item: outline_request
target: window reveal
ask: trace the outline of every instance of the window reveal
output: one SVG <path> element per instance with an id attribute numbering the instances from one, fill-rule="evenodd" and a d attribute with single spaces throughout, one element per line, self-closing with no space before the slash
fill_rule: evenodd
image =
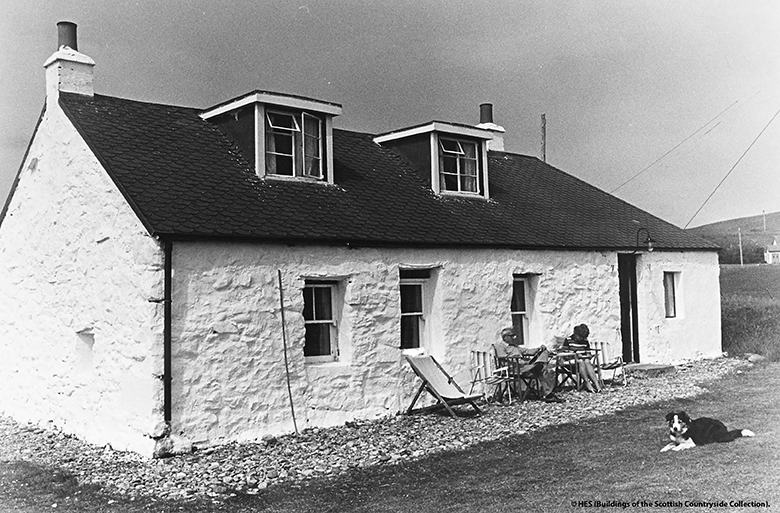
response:
<path id="1" fill-rule="evenodd" d="M 664 278 L 663 282 L 664 286 L 665 308 L 665 313 L 667 318 L 673 318 L 677 316 L 677 310 L 675 286 L 676 272 L 664 272 Z"/>

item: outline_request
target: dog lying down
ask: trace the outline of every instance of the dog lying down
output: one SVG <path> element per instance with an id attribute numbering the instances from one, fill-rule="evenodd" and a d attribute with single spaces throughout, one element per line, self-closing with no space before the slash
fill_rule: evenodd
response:
<path id="1" fill-rule="evenodd" d="M 683 411 L 667 413 L 666 419 L 669 426 L 669 435 L 671 442 L 661 449 L 661 453 L 671 450 L 677 451 L 691 448 L 700 445 L 717 442 L 730 442 L 741 437 L 754 437 L 755 433 L 747 429 L 738 429 L 729 431 L 725 425 L 719 420 L 704 417 L 693 420 Z"/>

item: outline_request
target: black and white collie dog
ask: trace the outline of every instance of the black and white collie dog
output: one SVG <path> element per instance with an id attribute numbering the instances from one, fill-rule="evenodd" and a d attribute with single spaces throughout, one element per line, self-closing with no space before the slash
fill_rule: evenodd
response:
<path id="1" fill-rule="evenodd" d="M 671 450 L 678 451 L 709 443 L 720 442 L 729 442 L 741 437 L 752 437 L 756 435 L 748 429 L 738 429 L 729 431 L 725 425 L 719 420 L 704 417 L 693 420 L 683 411 L 678 412 L 671 412 L 666 415 L 666 420 L 669 426 L 669 435 L 671 442 L 660 450 L 664 452 Z"/>

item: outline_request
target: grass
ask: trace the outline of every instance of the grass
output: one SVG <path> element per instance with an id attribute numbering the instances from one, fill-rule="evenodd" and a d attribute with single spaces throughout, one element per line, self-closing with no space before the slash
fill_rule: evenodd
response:
<path id="1" fill-rule="evenodd" d="M 50 505 L 57 503 L 56 511 L 101 512 L 106 511 L 129 512 L 143 511 L 234 512 L 424 512 L 586 511 L 588 501 L 635 503 L 642 500 L 651 504 L 679 501 L 769 501 L 776 509 L 780 503 L 780 490 L 776 485 L 776 464 L 780 449 L 780 409 L 766 407 L 780 402 L 780 364 L 774 363 L 718 381 L 701 397 L 636 407 L 580 423 L 557 426 L 411 462 L 356 471 L 337 477 L 272 487 L 259 496 L 237 496 L 222 504 L 206 502 L 131 502 L 103 494 L 99 488 L 84 488 L 57 469 L 39 469 L 24 463 L 0 463 L 0 510 L 26 512 L 55 511 Z M 719 417 L 731 428 L 749 428 L 757 432 L 757 437 L 679 452 L 659 453 L 665 442 L 664 413 L 683 408 L 693 416 Z M 665 508 L 653 506 L 652 511 L 699 510 L 695 508 Z"/>
<path id="2" fill-rule="evenodd" d="M 780 266 L 774 265 L 756 266 L 721 266 L 721 315 L 723 350 L 731 354 L 757 353 L 773 361 L 780 361 Z"/>
<path id="3" fill-rule="evenodd" d="M 780 265 L 748 265 L 744 266 L 734 265 L 722 265 L 720 279 L 721 292 L 724 297 L 730 297 L 735 296 L 774 301 L 780 301 Z"/>
<path id="4" fill-rule="evenodd" d="M 753 298 L 735 295 L 722 299 L 722 331 L 723 349 L 730 354 L 737 354 L 754 353 L 759 354 L 773 361 L 780 361 L 780 301 L 774 300 Z"/>

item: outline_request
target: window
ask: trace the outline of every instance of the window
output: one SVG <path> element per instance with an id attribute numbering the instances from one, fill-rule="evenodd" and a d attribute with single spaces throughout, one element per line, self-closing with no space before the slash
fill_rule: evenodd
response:
<path id="1" fill-rule="evenodd" d="M 430 270 L 425 269 L 421 270 L 400 270 L 401 329 L 401 349 L 420 348 L 424 324 L 424 287 L 430 275 Z"/>
<path id="2" fill-rule="evenodd" d="M 439 166 L 440 190 L 445 191 L 475 193 L 479 193 L 477 144 L 473 142 L 451 139 L 439 138 L 440 149 L 439 154 Z"/>
<path id="3" fill-rule="evenodd" d="M 511 313 L 512 325 L 518 337 L 518 344 L 526 344 L 528 323 L 527 298 L 527 278 L 515 276 L 513 280 L 513 289 L 510 309 Z"/>
<path id="4" fill-rule="evenodd" d="M 265 147 L 266 173 L 285 176 L 303 176 L 323 179 L 322 154 L 322 119 L 305 113 L 297 113 L 274 111 L 266 111 L 266 142 Z"/>
<path id="5" fill-rule="evenodd" d="M 322 362 L 333 361 L 338 358 L 337 335 L 337 326 L 334 314 L 333 300 L 335 295 L 336 284 L 331 282 L 307 281 L 303 290 L 304 300 L 304 310 L 305 338 L 304 355 L 309 362 Z"/>
<path id="6" fill-rule="evenodd" d="M 672 272 L 664 272 L 664 278 L 663 282 L 664 286 L 665 308 L 666 318 L 672 318 L 677 317 L 677 307 L 676 294 L 675 290 L 678 273 Z"/>

